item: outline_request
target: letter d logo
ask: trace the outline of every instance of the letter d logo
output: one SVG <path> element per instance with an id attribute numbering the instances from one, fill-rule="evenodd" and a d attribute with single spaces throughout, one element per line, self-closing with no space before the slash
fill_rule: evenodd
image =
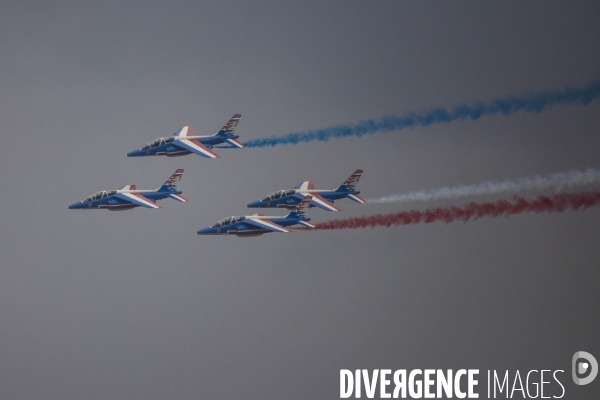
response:
<path id="1" fill-rule="evenodd" d="M 574 354 L 572 360 L 572 377 L 575 384 L 580 385 L 586 385 L 592 382 L 596 378 L 598 371 L 598 363 L 596 359 L 590 353 L 583 351 L 579 351 Z M 588 376 L 583 378 L 578 377 L 585 374 L 590 371 Z M 581 359 L 586 360 L 584 361 L 577 362 Z"/>

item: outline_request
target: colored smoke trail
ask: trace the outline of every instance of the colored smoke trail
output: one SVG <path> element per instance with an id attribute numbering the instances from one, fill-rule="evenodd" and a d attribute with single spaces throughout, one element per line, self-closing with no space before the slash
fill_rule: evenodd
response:
<path id="1" fill-rule="evenodd" d="M 245 143 L 246 147 L 264 147 L 280 145 L 295 144 L 302 142 L 321 141 L 325 142 L 332 138 L 350 137 L 404 129 L 409 127 L 426 126 L 437 123 L 447 123 L 457 120 L 463 120 L 467 119 L 476 120 L 483 116 L 498 114 L 509 115 L 519 111 L 532 112 L 538 113 L 555 105 L 588 104 L 600 96 L 600 81 L 594 81 L 582 88 L 568 88 L 561 91 L 548 91 L 526 96 L 512 96 L 470 106 L 464 104 L 449 110 L 441 107 L 419 113 L 409 111 L 401 116 L 388 116 L 377 120 L 364 120 L 352 125 L 340 125 L 314 130 L 293 133 L 248 141 Z"/>
<path id="2" fill-rule="evenodd" d="M 493 182 L 486 182 L 470 185 L 463 185 L 430 189 L 411 192 L 403 194 L 401 193 L 378 198 L 366 199 L 367 203 L 374 204 L 383 203 L 425 201 L 445 199 L 453 199 L 475 195 L 497 194 L 525 190 L 538 190 L 552 188 L 559 190 L 570 187 L 598 183 L 600 182 L 600 171 L 592 169 L 588 169 L 583 172 L 579 171 L 571 171 L 564 173 L 558 173 L 544 177 L 536 176 L 532 178 L 522 178 L 514 180 L 499 181 Z"/>
<path id="3" fill-rule="evenodd" d="M 516 195 L 513 202 L 502 200 L 494 202 L 478 203 L 470 203 L 462 207 L 453 206 L 432 208 L 421 211 L 415 210 L 390 214 L 381 214 L 343 219 L 337 219 L 316 224 L 316 228 L 303 230 L 323 230 L 352 229 L 382 226 L 387 227 L 401 225 L 409 225 L 442 221 L 446 223 L 457 221 L 465 222 L 485 217 L 493 218 L 531 212 L 538 213 L 558 213 L 568 210 L 583 211 L 590 207 L 600 205 L 600 192 L 585 192 L 572 194 L 558 194 L 551 196 L 539 196 L 534 200 L 530 201 Z"/>

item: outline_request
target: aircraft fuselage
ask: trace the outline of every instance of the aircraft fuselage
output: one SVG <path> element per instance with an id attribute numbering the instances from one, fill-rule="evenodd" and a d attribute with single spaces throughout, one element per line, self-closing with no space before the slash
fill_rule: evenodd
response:
<path id="1" fill-rule="evenodd" d="M 177 140 L 182 139 L 188 140 L 195 139 L 210 149 L 217 145 L 226 143 L 227 139 L 236 139 L 240 137 L 237 135 L 230 135 L 226 137 L 215 135 L 210 136 L 200 136 L 172 137 L 159 138 L 139 149 L 127 153 L 128 157 L 161 156 L 173 157 L 191 154 L 191 152 L 181 147 L 177 146 Z"/>
<path id="2" fill-rule="evenodd" d="M 270 216 L 250 215 L 252 216 L 231 217 L 225 220 L 235 219 L 233 220 L 235 221 L 223 223 L 220 221 L 215 225 L 197 231 L 197 234 L 202 235 L 230 235 L 234 234 L 241 237 L 245 237 L 258 236 L 263 234 L 273 232 L 270 230 L 252 226 L 244 222 L 249 219 L 267 220 L 281 227 L 285 227 L 300 224 L 299 221 L 309 221 L 312 219 L 307 217 L 293 218 L 289 218 L 278 216 Z"/>
<path id="3" fill-rule="evenodd" d="M 347 197 L 348 194 L 356 195 L 360 194 L 360 191 L 350 191 L 322 190 L 315 189 L 311 190 L 292 189 L 290 190 L 283 190 L 275 193 L 260 200 L 249 203 L 246 207 L 253 208 L 281 208 L 292 209 L 301 201 L 304 196 L 311 194 L 318 194 L 326 200 L 332 203 L 337 200 Z M 315 207 L 312 203 L 309 207 Z"/>
<path id="4" fill-rule="evenodd" d="M 125 193 L 132 194 L 138 194 L 152 201 L 168 198 L 170 194 L 177 195 L 183 194 L 181 191 L 175 191 L 167 192 L 156 190 L 123 190 L 101 191 L 94 194 L 82 201 L 69 205 L 69 209 L 107 209 L 112 211 L 125 210 L 131 209 L 139 206 L 135 204 L 129 203 L 114 196 L 117 194 Z"/>

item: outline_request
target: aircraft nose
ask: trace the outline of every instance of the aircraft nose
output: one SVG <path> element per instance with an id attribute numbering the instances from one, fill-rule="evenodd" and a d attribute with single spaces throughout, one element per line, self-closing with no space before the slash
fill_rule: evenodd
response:
<path id="1" fill-rule="evenodd" d="M 249 208 L 256 208 L 260 207 L 261 203 L 261 201 L 255 201 L 250 203 L 246 206 Z"/>
<path id="2" fill-rule="evenodd" d="M 197 231 L 198 236 L 199 235 L 206 235 L 210 234 L 211 228 L 204 228 Z"/>
<path id="3" fill-rule="evenodd" d="M 128 153 L 127 154 L 128 157 L 132 157 L 139 156 L 140 154 L 140 150 L 138 149 L 131 151 Z"/>
<path id="4" fill-rule="evenodd" d="M 69 209 L 76 209 L 81 208 L 81 204 L 82 204 L 81 202 L 77 202 L 75 203 L 74 203 L 68 206 Z"/>

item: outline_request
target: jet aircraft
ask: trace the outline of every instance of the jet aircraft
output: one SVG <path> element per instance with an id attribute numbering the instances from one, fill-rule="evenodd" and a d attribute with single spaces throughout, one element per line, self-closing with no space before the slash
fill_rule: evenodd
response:
<path id="1" fill-rule="evenodd" d="M 272 207 L 292 209 L 308 195 L 313 196 L 309 207 L 318 207 L 330 211 L 337 211 L 341 210 L 332 203 L 345 197 L 362 204 L 366 201 L 359 196 L 360 191 L 356 191 L 356 186 L 364 170 L 358 169 L 340 186 L 336 189 L 328 190 L 320 190 L 314 189 L 314 185 L 312 181 L 306 181 L 301 183 L 291 190 L 281 190 L 272 193 L 260 200 L 249 203 L 246 207 L 253 208 L 268 208 Z"/>
<path id="2" fill-rule="evenodd" d="M 156 203 L 156 200 L 170 198 L 182 202 L 188 201 L 181 194 L 182 192 L 177 189 L 177 185 L 181 178 L 184 170 L 179 168 L 160 188 L 152 190 L 137 190 L 135 185 L 127 185 L 117 190 L 105 191 L 101 191 L 93 194 L 81 201 L 70 205 L 68 209 L 107 209 L 112 211 L 132 209 L 136 207 L 157 208 L 163 208 Z"/>
<path id="3" fill-rule="evenodd" d="M 313 229 L 315 226 L 309 223 L 310 218 L 305 217 L 305 211 L 309 206 L 312 197 L 308 195 L 294 207 L 293 211 L 286 216 L 264 216 L 260 214 L 255 214 L 248 216 L 234 216 L 220 220 L 215 224 L 211 226 L 197 231 L 198 235 L 227 235 L 234 234 L 240 237 L 245 237 L 256 236 L 272 232 L 281 232 L 286 233 L 290 231 L 284 227 L 299 224 Z"/>
<path id="4" fill-rule="evenodd" d="M 211 150 L 213 147 L 226 148 L 243 148 L 244 144 L 236 140 L 240 137 L 234 134 L 237 125 L 241 117 L 241 114 L 235 114 L 216 134 L 207 136 L 195 136 L 193 130 L 193 126 L 185 126 L 179 130 L 171 137 L 165 137 L 157 139 L 147 144 L 141 148 L 127 153 L 128 157 L 158 156 L 162 155 L 170 157 L 181 156 L 193 153 L 200 155 L 207 158 L 219 158 L 219 155 Z"/>

